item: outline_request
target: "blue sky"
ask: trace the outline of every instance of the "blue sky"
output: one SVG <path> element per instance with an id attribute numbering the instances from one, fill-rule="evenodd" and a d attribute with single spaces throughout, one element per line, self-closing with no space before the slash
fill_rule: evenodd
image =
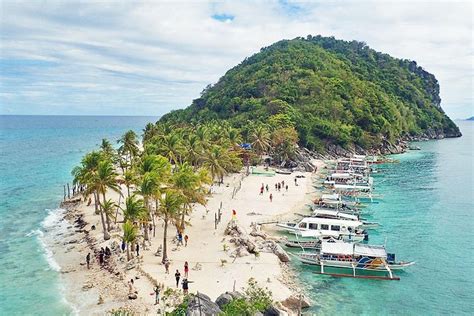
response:
<path id="1" fill-rule="evenodd" d="M 208 84 L 216 82 L 225 72 L 248 56 L 281 39 L 318 34 L 349 40 L 362 40 L 373 48 L 400 58 L 412 59 L 437 77 L 441 86 L 442 107 L 453 118 L 462 118 L 474 115 L 473 80 L 473 7 L 471 1 L 317 1 L 305 2 L 283 1 L 242 1 L 132 2 L 16 1 L 3 0 L 0 4 L 0 114 L 161 115 L 171 110 L 188 106 Z"/>

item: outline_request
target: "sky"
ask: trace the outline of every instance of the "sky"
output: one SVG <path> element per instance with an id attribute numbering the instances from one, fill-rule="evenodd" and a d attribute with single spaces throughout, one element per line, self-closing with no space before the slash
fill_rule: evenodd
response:
<path id="1" fill-rule="evenodd" d="M 363 41 L 376 50 L 400 58 L 414 60 L 422 67 L 436 76 L 440 83 L 443 110 L 454 119 L 474 116 L 474 89 L 473 5 L 471 1 L 383 1 L 311 1 L 305 2 L 283 1 L 83 1 L 20 1 L 0 0 L 0 114 L 111 115 L 163 115 L 171 110 L 188 106 L 208 84 L 215 83 L 226 71 L 262 48 L 282 39 L 311 35 L 333 36 L 339 39 Z"/>

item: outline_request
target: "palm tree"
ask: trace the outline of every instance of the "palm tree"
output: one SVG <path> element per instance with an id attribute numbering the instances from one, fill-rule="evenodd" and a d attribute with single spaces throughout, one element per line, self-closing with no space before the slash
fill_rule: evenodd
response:
<path id="1" fill-rule="evenodd" d="M 217 177 L 219 184 L 223 182 L 223 177 L 225 174 L 227 169 L 231 164 L 230 155 L 229 157 L 228 151 L 217 145 L 213 145 L 210 150 L 205 153 L 203 160 L 203 166 L 208 169 L 211 174 L 213 182 Z"/>
<path id="2" fill-rule="evenodd" d="M 156 228 L 155 217 L 152 211 L 150 203 L 150 199 L 154 196 L 159 194 L 160 184 L 158 176 L 155 172 L 147 172 L 143 175 L 139 190 L 139 194 L 143 195 L 144 204 L 152 220 L 153 228 L 153 237 L 155 237 L 156 232 Z"/>
<path id="3" fill-rule="evenodd" d="M 183 231 L 185 223 L 185 215 L 192 211 L 192 204 L 197 203 L 203 205 L 207 204 L 206 195 L 205 184 L 209 184 L 212 182 L 208 175 L 207 171 L 204 169 L 200 169 L 196 172 L 194 172 L 193 168 L 185 162 L 184 164 L 177 166 L 174 175 L 173 173 L 172 184 L 174 189 L 180 193 L 183 199 L 183 206 L 181 214 L 181 219 L 179 223 L 179 226 Z"/>
<path id="4" fill-rule="evenodd" d="M 162 217 L 164 224 L 163 247 L 163 251 L 162 264 L 167 260 L 167 234 L 168 224 L 171 222 L 175 222 L 179 220 L 180 211 L 182 207 L 183 203 L 182 195 L 175 191 L 169 189 L 160 197 L 159 202 L 159 207 L 156 212 Z"/>
<path id="5" fill-rule="evenodd" d="M 144 201 L 141 199 L 137 199 L 135 194 L 131 196 L 126 198 L 125 203 L 125 207 L 121 209 L 123 210 L 124 221 L 139 222 L 144 229 L 144 240 L 149 240 L 148 235 L 148 225 L 149 217 L 147 209 L 144 204 Z"/>
<path id="6" fill-rule="evenodd" d="M 102 152 L 107 158 L 112 159 L 112 158 L 115 154 L 115 150 L 109 140 L 105 139 L 102 139 L 101 145 L 100 147 Z"/>
<path id="7" fill-rule="evenodd" d="M 109 219 L 115 219 L 115 211 L 117 207 L 117 205 L 112 199 L 108 199 L 107 201 L 99 203 L 103 211 Z M 107 230 L 110 231 L 111 229 L 110 221 L 108 221 L 107 224 Z"/>
<path id="8" fill-rule="evenodd" d="M 81 161 L 81 165 L 74 168 L 71 173 L 74 178 L 73 180 L 73 184 L 83 185 L 85 188 L 83 195 L 86 197 L 92 194 L 94 195 L 95 209 L 96 214 L 99 214 L 99 202 L 97 192 L 92 180 L 97 171 L 98 166 L 99 162 L 102 158 L 101 152 L 93 151 L 85 155 Z"/>
<path id="9" fill-rule="evenodd" d="M 260 155 L 268 151 L 271 147 L 271 139 L 269 130 L 263 125 L 258 125 L 255 129 L 251 134 L 250 136 L 252 144 L 252 146 L 256 152 Z"/>
<path id="10" fill-rule="evenodd" d="M 133 169 L 129 169 L 125 171 L 123 175 L 123 182 L 125 185 L 127 189 L 127 195 L 129 198 L 130 194 L 130 187 L 137 182 L 137 178 L 134 170 Z"/>
<path id="11" fill-rule="evenodd" d="M 106 193 L 107 189 L 111 189 L 121 194 L 120 188 L 117 182 L 117 174 L 110 160 L 106 160 L 99 161 L 97 172 L 94 176 L 92 181 L 95 188 L 96 188 L 97 194 L 102 194 L 104 204 L 106 201 Z M 108 234 L 108 230 L 106 230 L 104 220 L 104 212 L 102 208 L 100 208 L 100 213 L 103 227 L 104 231 L 104 239 L 106 240 L 110 239 L 110 235 Z M 106 215 L 107 226 L 110 227 L 110 216 Z"/>
<path id="12" fill-rule="evenodd" d="M 147 123 L 144 130 L 143 131 L 143 143 L 145 143 L 149 140 L 154 136 L 156 132 L 156 128 L 154 124 L 152 123 Z"/>
<path id="13" fill-rule="evenodd" d="M 133 158 L 137 155 L 139 150 L 138 146 L 139 142 L 138 142 L 136 133 L 132 130 L 128 130 L 118 141 L 121 145 L 119 148 L 119 152 L 123 155 L 125 155 L 128 159 L 129 164 L 131 165 L 133 161 Z"/>
<path id="14" fill-rule="evenodd" d="M 126 221 L 123 225 L 123 235 L 122 240 L 126 243 L 127 255 L 127 261 L 130 261 L 131 256 L 130 253 L 130 245 L 134 244 L 136 241 L 138 237 L 138 232 L 137 228 L 132 222 L 128 221 Z"/>
<path id="15" fill-rule="evenodd" d="M 183 150 L 181 143 L 181 136 L 176 132 L 172 132 L 172 133 L 165 135 L 161 137 L 158 145 L 158 153 L 162 154 L 164 157 L 168 158 L 171 163 L 176 164 L 181 162 L 181 158 Z"/>

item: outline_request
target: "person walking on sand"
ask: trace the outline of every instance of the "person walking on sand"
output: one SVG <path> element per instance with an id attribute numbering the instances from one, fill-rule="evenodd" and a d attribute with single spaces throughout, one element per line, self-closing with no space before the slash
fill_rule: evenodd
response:
<path id="1" fill-rule="evenodd" d="M 181 275 L 179 271 L 180 270 L 176 270 L 175 276 L 176 282 L 176 288 L 180 287 L 179 286 L 179 282 Z"/>
<path id="2" fill-rule="evenodd" d="M 189 268 L 188 262 L 186 261 L 184 265 L 184 270 L 185 278 L 188 278 Z"/>
<path id="3" fill-rule="evenodd" d="M 270 201 L 271 203 L 273 198 L 273 197 L 271 192 L 269 197 Z"/>
<path id="4" fill-rule="evenodd" d="M 264 188 L 263 185 L 260 189 L 260 194 L 258 195 L 263 195 Z"/>
<path id="5" fill-rule="evenodd" d="M 139 245 L 137 242 L 136 247 L 136 252 L 138 258 L 139 256 Z"/>
<path id="6" fill-rule="evenodd" d="M 236 221 L 236 212 L 234 208 L 232 211 L 232 220 L 235 221 Z"/>
<path id="7" fill-rule="evenodd" d="M 266 192 L 269 192 L 269 187 L 267 183 L 266 185 L 265 189 L 266 187 Z"/>
<path id="8" fill-rule="evenodd" d="M 100 266 L 103 266 L 104 262 L 104 253 L 101 249 L 99 252 L 99 262 Z"/>
<path id="9" fill-rule="evenodd" d="M 89 252 L 86 257 L 87 269 L 90 269 L 90 260 L 91 256 Z"/>
<path id="10" fill-rule="evenodd" d="M 155 305 L 158 305 L 159 304 L 159 300 L 160 290 L 161 290 L 159 284 L 157 284 L 154 289 L 155 299 Z"/>
<path id="11" fill-rule="evenodd" d="M 124 252 L 126 248 L 126 245 L 125 241 L 122 241 L 121 247 L 122 253 Z"/>
<path id="12" fill-rule="evenodd" d="M 285 186 L 286 192 L 288 192 L 288 185 Z"/>
<path id="13" fill-rule="evenodd" d="M 183 236 L 181 232 L 179 232 L 178 235 L 178 244 L 176 245 L 180 246 L 181 245 L 182 247 L 183 243 Z"/>
<path id="14" fill-rule="evenodd" d="M 167 258 L 164 264 L 165 266 L 165 273 L 168 274 L 169 274 L 169 272 L 170 262 Z"/>
<path id="15" fill-rule="evenodd" d="M 189 238 L 188 235 L 185 235 L 184 238 L 185 243 L 185 247 L 187 247 L 188 242 Z"/>
<path id="16" fill-rule="evenodd" d="M 187 295 L 188 293 L 189 287 L 189 283 L 191 283 L 191 281 L 188 281 L 187 278 L 184 278 L 182 282 L 182 286 L 184 295 Z"/>

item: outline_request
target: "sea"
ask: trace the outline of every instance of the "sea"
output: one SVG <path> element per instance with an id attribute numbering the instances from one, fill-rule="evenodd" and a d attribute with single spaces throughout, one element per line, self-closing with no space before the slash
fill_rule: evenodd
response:
<path id="1" fill-rule="evenodd" d="M 408 315 L 471 314 L 474 310 L 474 201 L 473 174 L 474 122 L 458 121 L 463 134 L 461 138 L 415 143 L 421 150 L 393 156 L 398 162 L 379 166 L 380 173 L 375 176 L 376 193 L 382 195 L 381 199 L 367 208 L 367 219 L 381 223 L 379 230 L 370 232 L 370 243 L 385 244 L 390 252 L 396 252 L 397 259 L 415 261 L 415 265 L 400 274 L 401 281 L 383 281 L 335 278 L 313 274 L 312 268 L 292 262 L 314 303 L 307 315 Z M 45 236 L 60 218 L 61 212 L 58 206 L 63 198 L 63 185 L 71 180 L 70 172 L 85 153 L 98 147 L 103 137 L 115 142 L 127 130 L 132 129 L 140 136 L 146 123 L 156 121 L 157 117 L 92 116 L 0 116 L 0 315 L 72 315 L 76 310 L 66 301 L 60 275 L 60 270 L 45 242 Z"/>

